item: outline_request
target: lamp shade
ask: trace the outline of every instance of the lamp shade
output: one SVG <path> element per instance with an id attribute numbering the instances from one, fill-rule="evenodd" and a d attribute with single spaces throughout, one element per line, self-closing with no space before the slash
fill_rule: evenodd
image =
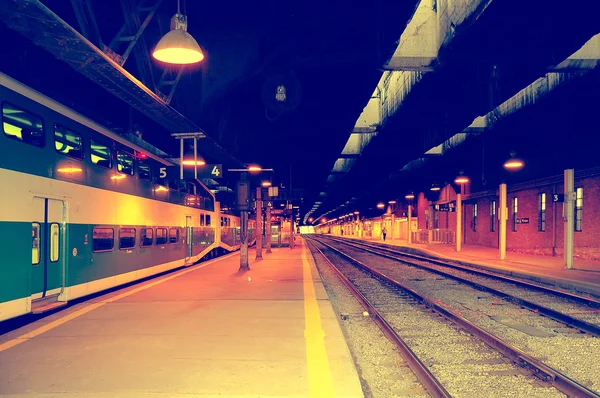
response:
<path id="1" fill-rule="evenodd" d="M 197 63 L 204 59 L 204 55 L 196 40 L 186 31 L 179 29 L 174 29 L 165 34 L 158 43 L 155 48 L 152 55 L 157 60 L 172 64 L 180 64 L 180 65 Z"/>

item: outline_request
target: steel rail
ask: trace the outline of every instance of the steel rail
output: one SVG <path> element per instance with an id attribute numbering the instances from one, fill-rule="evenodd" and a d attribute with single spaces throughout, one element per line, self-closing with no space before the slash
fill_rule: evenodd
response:
<path id="1" fill-rule="evenodd" d="M 533 302 L 512 295 L 485 285 L 456 276 L 437 269 L 432 268 L 422 264 L 417 264 L 395 256 L 396 255 L 404 256 L 405 254 L 391 251 L 395 255 L 377 252 L 379 250 L 389 251 L 378 246 L 362 245 L 357 245 L 344 240 L 333 239 L 337 242 L 351 246 L 365 251 L 371 253 L 416 267 L 421 268 L 426 270 L 473 287 L 479 290 L 491 293 L 506 300 L 527 308 L 533 311 L 548 317 L 554 320 L 576 328 L 600 338 L 600 326 L 575 318 L 571 316 Z M 430 261 L 425 258 L 418 258 L 419 261 Z M 471 270 L 465 270 L 461 269 L 461 271 L 469 272 Z M 412 258 L 411 255 L 406 257 Z M 501 277 L 500 280 L 505 280 Z"/>
<path id="2" fill-rule="evenodd" d="M 378 271 L 373 269 L 356 259 L 324 242 L 319 242 L 335 251 L 355 264 L 386 282 L 407 292 L 430 308 L 446 317 L 448 319 L 484 341 L 487 344 L 515 362 L 531 371 L 532 375 L 550 383 L 556 388 L 568 396 L 581 397 L 591 397 L 600 398 L 600 395 L 571 379 L 565 375 L 529 355 L 517 348 L 512 346 L 498 337 L 482 329 L 465 318 L 451 312 L 437 304 L 433 300 L 426 297 L 408 287 Z"/>
<path id="3" fill-rule="evenodd" d="M 387 338 L 398 347 L 407 363 L 410 368 L 427 391 L 433 396 L 447 398 L 452 397 L 449 393 L 429 370 L 420 360 L 377 310 L 357 289 L 312 241 L 311 243 L 316 251 L 320 253 L 323 258 L 345 286 L 355 297 L 368 312 L 373 320 L 379 327 Z"/>
<path id="4" fill-rule="evenodd" d="M 435 258 L 423 256 L 411 253 L 400 252 L 396 250 L 381 245 L 371 244 L 362 241 L 346 239 L 335 237 L 325 236 L 327 238 L 341 242 L 360 242 L 355 244 L 359 246 L 375 247 L 388 252 L 416 259 L 433 263 L 438 265 L 456 269 L 463 271 L 511 282 L 529 288 L 547 292 L 559 296 L 583 303 L 590 306 L 600 307 L 600 301 L 591 297 L 587 297 L 526 281 L 512 277 L 498 274 L 493 272 L 475 268 L 473 265 L 469 265 L 462 263 L 458 260 L 449 260 L 445 261 Z M 448 261 L 453 261 L 453 263 Z"/>

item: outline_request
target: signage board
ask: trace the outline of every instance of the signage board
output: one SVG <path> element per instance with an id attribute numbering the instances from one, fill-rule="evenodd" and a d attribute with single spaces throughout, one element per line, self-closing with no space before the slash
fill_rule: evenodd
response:
<path id="1" fill-rule="evenodd" d="M 516 221 L 517 224 L 529 224 L 529 218 L 518 218 Z"/>
<path id="2" fill-rule="evenodd" d="M 437 204 L 435 206 L 435 210 L 441 212 L 456 212 L 455 203 L 451 202 L 453 203 Z"/>
<path id="3" fill-rule="evenodd" d="M 223 178 L 223 169 L 222 164 L 205 164 L 197 167 L 197 176 L 199 179 L 204 178 Z M 163 179 L 169 178 L 170 179 L 180 179 L 180 166 L 170 166 L 168 167 L 160 167 L 158 171 L 158 178 Z M 195 178 L 194 170 L 193 166 L 184 166 L 184 180 L 190 180 Z"/>
<path id="4" fill-rule="evenodd" d="M 552 202 L 556 203 L 560 203 L 565 202 L 565 195 L 563 194 L 552 194 Z"/>

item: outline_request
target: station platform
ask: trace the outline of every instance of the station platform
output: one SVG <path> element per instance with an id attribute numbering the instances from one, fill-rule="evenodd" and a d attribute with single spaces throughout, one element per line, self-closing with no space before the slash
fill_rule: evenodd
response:
<path id="1" fill-rule="evenodd" d="M 600 297 L 600 262 L 596 261 L 575 258 L 573 269 L 565 269 L 562 256 L 557 257 L 519 253 L 507 251 L 505 260 L 499 260 L 499 249 L 476 245 L 462 245 L 461 251 L 457 253 L 455 245 L 435 244 L 408 244 L 406 240 L 388 240 L 365 238 L 358 238 L 354 236 L 344 236 L 345 238 L 356 239 L 404 247 L 414 252 L 445 259 L 453 260 L 472 266 L 512 276 L 518 277 L 548 284 L 561 288 L 579 291 L 583 293 L 595 295 Z"/>
<path id="2" fill-rule="evenodd" d="M 362 397 L 363 393 L 354 363 L 326 292 L 307 248 L 299 238 L 296 248 L 277 248 L 255 261 L 255 249 L 249 249 L 251 271 L 239 272 L 239 252 L 183 269 L 82 302 L 0 336 L 0 396 L 81 398 L 92 397 L 154 398 L 175 397 Z"/>

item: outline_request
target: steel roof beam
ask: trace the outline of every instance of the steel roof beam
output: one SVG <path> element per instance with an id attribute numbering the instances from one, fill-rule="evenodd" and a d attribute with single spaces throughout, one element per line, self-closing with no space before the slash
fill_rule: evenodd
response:
<path id="1" fill-rule="evenodd" d="M 90 41 L 99 48 L 103 49 L 105 46 L 101 38 L 100 32 L 98 27 L 90 0 L 71 0 L 72 6 L 82 33 Z"/>

